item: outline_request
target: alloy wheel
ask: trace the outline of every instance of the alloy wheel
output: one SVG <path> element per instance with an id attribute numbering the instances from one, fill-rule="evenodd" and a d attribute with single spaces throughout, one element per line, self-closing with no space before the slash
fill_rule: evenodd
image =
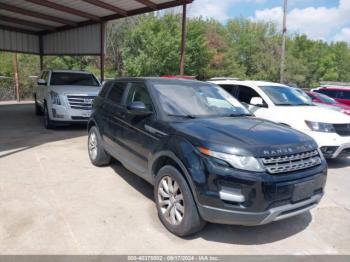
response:
<path id="1" fill-rule="evenodd" d="M 95 132 L 92 132 L 89 137 L 89 141 L 88 146 L 90 157 L 94 160 L 96 159 L 97 155 L 97 137 Z"/>
<path id="2" fill-rule="evenodd" d="M 175 225 L 179 225 L 184 217 L 185 211 L 183 196 L 178 183 L 174 179 L 169 176 L 164 176 L 161 180 L 158 186 L 158 202 L 162 215 L 170 224 Z"/>

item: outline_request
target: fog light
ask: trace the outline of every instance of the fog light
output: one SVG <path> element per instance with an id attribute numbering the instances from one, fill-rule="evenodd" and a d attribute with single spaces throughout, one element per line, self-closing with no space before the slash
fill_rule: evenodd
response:
<path id="1" fill-rule="evenodd" d="M 321 147 L 320 149 L 324 156 L 326 157 L 330 157 L 335 153 L 338 148 L 337 146 L 323 146 L 325 147 Z"/>
<path id="2" fill-rule="evenodd" d="M 223 186 L 219 192 L 220 199 L 231 202 L 241 203 L 245 201 L 245 198 L 240 189 L 235 188 L 225 187 Z"/>
<path id="3" fill-rule="evenodd" d="M 54 118 L 64 118 L 64 115 L 57 114 L 56 109 L 53 108 L 52 110 L 52 114 Z"/>

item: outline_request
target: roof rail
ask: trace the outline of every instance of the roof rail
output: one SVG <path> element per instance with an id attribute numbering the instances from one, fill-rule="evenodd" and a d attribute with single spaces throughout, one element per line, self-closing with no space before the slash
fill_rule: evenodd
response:
<path id="1" fill-rule="evenodd" d="M 208 79 L 212 81 L 228 80 L 234 80 L 238 81 L 236 80 L 241 80 L 240 78 L 226 77 L 215 77 Z"/>

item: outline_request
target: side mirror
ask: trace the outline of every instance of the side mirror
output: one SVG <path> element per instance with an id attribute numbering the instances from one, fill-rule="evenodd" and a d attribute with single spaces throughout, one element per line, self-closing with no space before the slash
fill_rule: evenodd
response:
<path id="1" fill-rule="evenodd" d="M 255 97 L 251 98 L 250 104 L 254 106 L 262 107 L 266 107 L 266 105 L 264 103 L 263 99 L 260 97 Z"/>
<path id="2" fill-rule="evenodd" d="M 43 79 L 38 79 L 37 84 L 40 85 L 46 85 L 46 81 Z"/>
<path id="3" fill-rule="evenodd" d="M 135 101 L 127 106 L 127 108 L 130 112 L 131 113 L 135 115 L 143 115 L 145 116 L 150 115 L 154 112 L 149 111 L 146 107 L 146 106 L 143 102 L 139 101 Z"/>

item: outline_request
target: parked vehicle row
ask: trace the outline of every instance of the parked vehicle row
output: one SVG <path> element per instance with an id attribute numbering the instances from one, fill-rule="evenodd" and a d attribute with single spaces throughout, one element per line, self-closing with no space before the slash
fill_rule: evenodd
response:
<path id="1" fill-rule="evenodd" d="M 350 155 L 350 118 L 346 106 L 316 93 L 306 93 L 302 90 L 275 83 L 258 81 L 243 81 L 232 78 L 215 78 L 207 82 L 196 81 L 189 77 L 137 78 L 122 78 L 105 82 L 102 88 L 95 76 L 82 71 L 44 71 L 38 82 L 38 88 L 34 94 L 37 113 L 44 112 L 45 126 L 50 128 L 59 123 L 88 122 L 88 151 L 91 162 L 97 166 L 108 165 L 114 157 L 129 170 L 154 185 L 154 198 L 160 220 L 169 231 L 179 236 L 185 236 L 199 231 L 207 222 L 243 225 L 260 225 L 291 217 L 307 211 L 316 206 L 324 194 L 327 172 L 326 158 L 336 158 Z M 315 106 L 316 99 L 325 108 Z"/>

